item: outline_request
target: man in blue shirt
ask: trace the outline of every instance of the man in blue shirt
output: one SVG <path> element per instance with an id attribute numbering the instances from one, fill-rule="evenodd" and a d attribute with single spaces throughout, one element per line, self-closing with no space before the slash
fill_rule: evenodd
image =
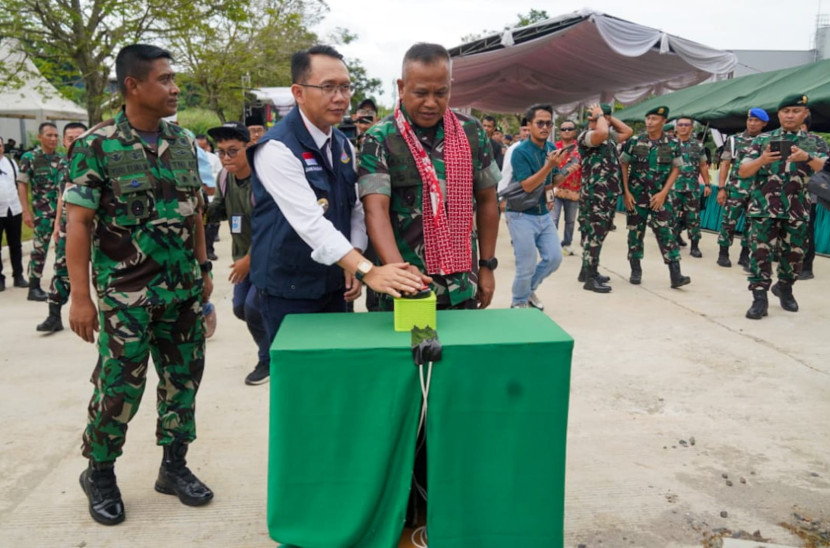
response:
<path id="1" fill-rule="evenodd" d="M 512 178 L 513 183 L 519 183 L 526 193 L 539 195 L 538 201 L 530 208 L 517 209 L 508 199 L 505 214 L 513 245 L 515 260 L 515 274 L 512 289 L 511 308 L 525 308 L 532 306 L 541 310 L 545 307 L 535 293 L 541 282 L 558 268 L 562 260 L 562 251 L 558 235 L 548 208 L 546 190 L 569 175 L 576 166 L 565 172 L 559 171 L 565 149 L 556 149 L 553 143 L 547 140 L 552 130 L 552 106 L 537 104 L 529 108 L 526 115 L 530 130 L 529 138 L 516 147 L 510 160 L 513 173 Z M 542 259 L 537 263 L 537 250 Z"/>

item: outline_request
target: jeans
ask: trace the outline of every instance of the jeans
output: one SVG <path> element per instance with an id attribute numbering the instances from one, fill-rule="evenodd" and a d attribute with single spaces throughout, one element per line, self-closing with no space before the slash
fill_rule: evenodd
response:
<path id="1" fill-rule="evenodd" d="M 562 251 L 558 235 L 550 214 L 537 215 L 531 215 L 520 212 L 507 211 L 505 214 L 513 245 L 515 261 L 515 274 L 512 290 L 512 298 L 511 305 L 516 305 L 528 302 L 531 293 L 537 289 L 543 280 L 555 271 L 560 265 L 562 261 Z M 537 249 L 542 260 L 537 263 Z"/>
<path id="2" fill-rule="evenodd" d="M 564 209 L 565 224 L 564 229 L 564 235 L 561 244 L 563 246 L 570 246 L 572 242 L 574 227 L 579 205 L 579 201 L 565 200 L 556 196 L 554 203 L 554 207 L 552 213 L 553 222 L 557 231 L 559 227 L 560 212 Z"/>
<path id="3" fill-rule="evenodd" d="M 258 348 L 258 360 L 262 363 L 270 363 L 270 342 L 265 329 L 264 320 L 260 311 L 258 293 L 247 275 L 243 280 L 234 286 L 232 303 L 234 315 L 239 319 L 246 322 L 247 327 L 253 338 Z"/>

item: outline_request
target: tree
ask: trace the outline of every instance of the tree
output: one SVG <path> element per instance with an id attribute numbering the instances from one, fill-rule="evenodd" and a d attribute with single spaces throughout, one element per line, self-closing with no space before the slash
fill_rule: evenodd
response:
<path id="1" fill-rule="evenodd" d="M 72 66 L 83 83 L 83 96 L 90 122 L 97 123 L 102 119 L 102 107 L 107 95 L 113 54 L 125 45 L 164 36 L 172 32 L 183 32 L 199 23 L 220 14 L 232 19 L 240 12 L 239 3 L 233 0 L 220 0 L 204 3 L 185 0 L 4 0 L 4 7 L 0 14 L 0 34 L 12 40 L 47 72 L 46 77 L 55 78 L 55 72 Z"/>
<path id="2" fill-rule="evenodd" d="M 517 13 L 517 22 L 511 25 L 505 25 L 503 30 L 508 30 L 514 28 L 527 26 L 551 18 L 545 10 L 540 10 L 532 9 L 526 14 Z M 485 37 L 499 33 L 501 31 L 487 30 L 481 31 L 483 32 L 466 35 L 461 38 L 462 43 L 470 43 Z"/>
<path id="3" fill-rule="evenodd" d="M 359 59 L 346 59 L 346 63 L 349 69 L 351 82 L 355 85 L 355 90 L 351 97 L 351 102 L 353 107 L 359 104 L 366 98 L 373 97 L 383 94 L 381 80 L 377 78 L 369 78 L 366 70 Z"/>

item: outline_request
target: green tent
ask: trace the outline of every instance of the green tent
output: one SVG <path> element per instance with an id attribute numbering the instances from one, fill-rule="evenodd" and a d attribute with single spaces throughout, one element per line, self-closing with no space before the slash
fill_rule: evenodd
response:
<path id="1" fill-rule="evenodd" d="M 830 59 L 792 68 L 746 76 L 723 81 L 699 85 L 649 99 L 631 107 L 623 109 L 616 114 L 623 121 L 634 122 L 643 120 L 647 111 L 659 105 L 667 105 L 670 109 L 672 118 L 682 113 L 723 132 L 733 133 L 744 129 L 747 112 L 750 108 L 759 107 L 770 113 L 771 119 L 767 129 L 772 129 L 778 126 L 776 114 L 778 104 L 783 97 L 795 93 L 802 93 L 808 96 L 813 123 L 812 131 L 830 132 Z"/>

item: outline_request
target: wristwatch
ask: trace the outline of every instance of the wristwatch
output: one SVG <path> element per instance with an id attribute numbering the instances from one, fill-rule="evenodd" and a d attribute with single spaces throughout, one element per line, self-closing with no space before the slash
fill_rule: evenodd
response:
<path id="1" fill-rule="evenodd" d="M 369 261 L 364 259 L 359 262 L 356 269 L 355 276 L 359 282 L 363 282 L 364 278 L 372 269 L 374 265 Z"/>
<path id="2" fill-rule="evenodd" d="M 482 268 L 487 268 L 493 271 L 498 267 L 498 259 L 495 257 L 488 259 L 480 259 L 478 265 Z"/>
<path id="3" fill-rule="evenodd" d="M 212 269 L 212 262 L 209 260 L 199 264 L 200 269 L 203 274 L 211 273 Z"/>

